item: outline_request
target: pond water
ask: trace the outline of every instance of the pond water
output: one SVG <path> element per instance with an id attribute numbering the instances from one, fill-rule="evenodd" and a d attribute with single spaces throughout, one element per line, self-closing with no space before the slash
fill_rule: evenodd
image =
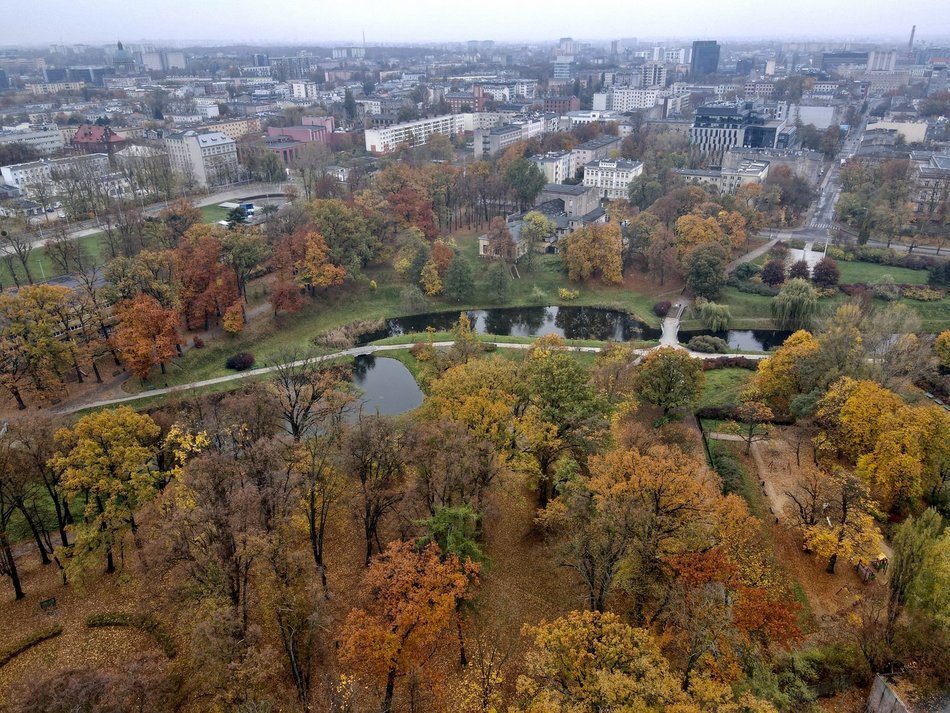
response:
<path id="1" fill-rule="evenodd" d="M 622 311 L 593 307 L 553 306 L 475 309 L 467 312 L 476 332 L 503 336 L 534 337 L 553 333 L 568 339 L 580 339 L 626 341 L 660 339 L 661 330 L 650 326 Z M 429 326 L 440 332 L 449 331 L 458 318 L 458 311 L 419 314 L 386 320 L 385 328 L 361 336 L 360 344 L 366 344 L 383 338 L 413 333 L 424 333 Z M 729 330 L 724 332 L 698 331 L 680 331 L 679 338 L 682 343 L 699 334 L 708 334 L 724 338 L 732 348 L 750 351 L 764 351 L 780 345 L 791 332 L 776 330 Z"/>
<path id="2" fill-rule="evenodd" d="M 422 403 L 423 394 L 409 370 L 399 360 L 371 355 L 361 355 L 354 358 L 352 374 L 352 382 L 359 390 L 363 413 L 368 414 L 393 415 L 404 413 L 417 407 Z"/>

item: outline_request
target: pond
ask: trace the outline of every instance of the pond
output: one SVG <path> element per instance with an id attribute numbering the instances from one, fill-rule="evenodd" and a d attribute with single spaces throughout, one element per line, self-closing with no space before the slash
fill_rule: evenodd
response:
<path id="1" fill-rule="evenodd" d="M 593 307 L 555 306 L 537 306 L 471 310 L 467 312 L 476 332 L 503 336 L 534 337 L 549 334 L 555 334 L 570 339 L 611 340 L 615 341 L 658 340 L 662 330 L 650 326 L 623 311 Z M 449 331 L 458 319 L 459 311 L 420 314 L 386 320 L 385 327 L 362 336 L 359 344 L 366 344 L 383 338 L 423 332 L 429 327 L 441 332 Z M 724 332 L 698 331 L 680 331 L 679 340 L 684 343 L 693 336 L 708 334 L 724 338 L 732 348 L 750 351 L 766 351 L 781 344 L 791 332 L 776 330 L 729 330 Z"/>
<path id="2" fill-rule="evenodd" d="M 409 370 L 399 360 L 371 355 L 361 355 L 355 357 L 352 370 L 352 382 L 359 390 L 363 414 L 397 415 L 411 410 L 422 404 L 423 394 Z M 354 408 L 354 417 L 359 408 Z"/>

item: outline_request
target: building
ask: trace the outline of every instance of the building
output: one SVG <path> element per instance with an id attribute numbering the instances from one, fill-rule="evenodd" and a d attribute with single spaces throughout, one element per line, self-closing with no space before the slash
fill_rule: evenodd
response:
<path id="1" fill-rule="evenodd" d="M 235 140 L 252 133 L 257 133 L 261 131 L 261 126 L 260 119 L 256 117 L 246 117 L 248 118 L 232 119 L 203 125 L 199 127 L 199 131 L 203 133 L 218 132 L 222 133 L 230 138 Z"/>
<path id="2" fill-rule="evenodd" d="M 604 199 L 613 200 L 628 197 L 629 187 L 635 178 L 641 175 L 643 171 L 642 162 L 623 159 L 601 159 L 584 165 L 584 173 L 583 186 L 595 188 L 599 197 Z"/>
<path id="3" fill-rule="evenodd" d="M 704 105 L 696 109 L 694 120 L 689 132 L 691 161 L 695 163 L 705 163 L 711 166 L 720 166 L 725 152 L 731 148 L 738 146 L 752 148 L 787 148 L 795 130 L 787 129 L 785 120 L 771 120 L 755 109 L 753 102 L 741 102 L 718 102 Z"/>
<path id="4" fill-rule="evenodd" d="M 661 97 L 661 89 L 640 89 L 616 87 L 606 94 L 606 104 L 605 109 L 624 113 L 651 109 L 657 104 Z"/>
<path id="5" fill-rule="evenodd" d="M 0 144 L 9 143 L 22 143 L 29 146 L 42 154 L 50 155 L 64 148 L 66 143 L 57 125 L 49 125 L 39 125 L 13 129 L 0 131 Z"/>
<path id="6" fill-rule="evenodd" d="M 885 71 L 894 71 L 896 67 L 897 52 L 893 50 L 889 51 L 882 51 L 876 50 L 868 53 L 867 68 L 868 72 Z"/>
<path id="7" fill-rule="evenodd" d="M 277 156 L 285 167 L 289 167 L 295 164 L 300 154 L 300 150 L 304 143 L 282 136 L 265 138 L 265 148 Z"/>
<path id="8" fill-rule="evenodd" d="M 184 53 L 179 51 L 170 51 L 163 50 L 159 51 L 145 52 L 142 55 L 142 61 L 146 70 L 157 72 L 168 72 L 174 70 L 182 70 L 186 68 L 186 62 Z"/>
<path id="9" fill-rule="evenodd" d="M 950 214 L 950 155 L 941 155 L 931 154 L 928 160 L 917 163 L 912 174 L 912 184 L 911 199 L 914 204 L 915 213 L 918 219 L 937 220 Z"/>
<path id="10" fill-rule="evenodd" d="M 312 74 L 311 59 L 309 56 L 293 56 L 289 57 L 270 57 L 269 62 L 271 71 L 271 75 L 281 80 L 286 80 L 303 79 L 308 77 Z"/>
<path id="11" fill-rule="evenodd" d="M 555 199 L 563 201 L 565 212 L 570 216 L 585 216 L 599 209 L 600 199 L 596 190 L 590 186 L 580 185 L 546 184 L 538 198 L 538 203 L 543 203 Z"/>
<path id="12" fill-rule="evenodd" d="M 320 92 L 318 83 L 307 81 L 294 81 L 290 83 L 291 85 L 291 94 L 294 99 L 316 99 Z"/>
<path id="13" fill-rule="evenodd" d="M 83 124 L 78 127 L 70 142 L 73 147 L 86 153 L 105 153 L 110 155 L 125 145 L 125 139 L 118 135 L 108 126 L 100 126 L 92 124 Z"/>
<path id="14" fill-rule="evenodd" d="M 78 92 L 83 90 L 86 85 L 84 81 L 66 81 L 62 82 L 26 83 L 24 86 L 26 91 L 33 95 L 37 96 L 57 94 L 63 92 Z"/>
<path id="15" fill-rule="evenodd" d="M 329 133 L 324 126 L 302 125 L 300 126 L 278 127 L 268 127 L 267 132 L 267 136 L 273 138 L 279 137 L 303 143 L 315 142 L 325 144 L 329 144 Z"/>
<path id="16" fill-rule="evenodd" d="M 523 117 L 509 124 L 497 125 L 490 128 L 476 129 L 474 133 L 474 158 L 479 158 L 496 154 L 519 142 L 539 137 L 545 133 L 546 122 L 540 115 L 533 117 Z"/>
<path id="17" fill-rule="evenodd" d="M 236 182 L 240 175 L 236 142 L 222 132 L 213 132 L 201 134 L 195 131 L 186 131 L 165 137 L 171 170 L 187 184 L 192 184 L 202 188 L 214 187 Z"/>
<path id="18" fill-rule="evenodd" d="M 768 161 L 760 160 L 745 160 L 733 169 L 724 167 L 721 171 L 721 179 L 719 188 L 722 193 L 735 194 L 739 187 L 749 184 L 762 184 L 768 176 L 770 165 Z"/>
<path id="19" fill-rule="evenodd" d="M 0 173 L 4 184 L 19 189 L 22 194 L 29 197 L 35 195 L 38 187 L 70 175 L 85 177 L 99 177 L 108 174 L 110 169 L 109 158 L 106 154 L 90 154 L 88 155 L 39 160 L 0 167 Z"/>
<path id="20" fill-rule="evenodd" d="M 572 154 L 570 151 L 560 151 L 558 152 L 550 152 L 543 155 L 534 157 L 532 161 L 537 165 L 539 169 L 545 177 L 547 183 L 561 183 L 574 176 Z"/>
<path id="21" fill-rule="evenodd" d="M 464 132 L 465 119 L 463 115 L 457 114 L 449 114 L 365 130 L 365 146 L 367 151 L 376 154 L 386 154 L 391 152 L 401 145 L 415 147 L 424 145 L 433 134 L 440 134 L 451 137 Z"/>
<path id="22" fill-rule="evenodd" d="M 591 140 L 577 146 L 571 151 L 572 159 L 572 165 L 571 169 L 572 175 L 580 168 L 593 161 L 610 158 L 613 151 L 619 151 L 621 139 L 615 136 L 605 135 Z"/>
<path id="23" fill-rule="evenodd" d="M 552 96 L 544 98 L 543 111 L 550 112 L 558 114 L 565 114 L 569 112 L 580 110 L 580 99 L 575 96 Z"/>
<path id="24" fill-rule="evenodd" d="M 838 71 L 845 67 L 867 66 L 869 58 L 869 52 L 849 51 L 822 52 L 820 67 L 824 72 Z"/>
<path id="25" fill-rule="evenodd" d="M 576 67 L 574 55 L 558 55 L 553 66 L 553 80 L 573 80 L 576 74 Z"/>
<path id="26" fill-rule="evenodd" d="M 820 152 L 802 149 L 754 148 L 734 147 L 725 152 L 722 163 L 723 171 L 735 170 L 746 161 L 768 161 L 771 171 L 780 166 L 785 166 L 794 174 L 805 180 L 812 186 L 817 185 L 824 162 L 824 156 Z"/>
<path id="27" fill-rule="evenodd" d="M 640 67 L 638 71 L 641 87 L 665 86 L 667 79 L 667 69 L 664 63 L 658 62 L 649 62 Z"/>
<path id="28" fill-rule="evenodd" d="M 694 80 L 717 74 L 720 57 L 720 45 L 715 41 L 694 41 L 692 47 L 690 70 L 690 77 Z"/>

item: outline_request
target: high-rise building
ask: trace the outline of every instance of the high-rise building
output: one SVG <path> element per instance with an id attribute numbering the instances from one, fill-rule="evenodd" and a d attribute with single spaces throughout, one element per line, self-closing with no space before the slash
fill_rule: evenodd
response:
<path id="1" fill-rule="evenodd" d="M 690 77 L 694 79 L 716 74 L 718 70 L 720 55 L 720 45 L 715 41 L 693 41 L 690 71 Z"/>
<path id="2" fill-rule="evenodd" d="M 569 79 L 573 79 L 575 75 L 575 60 L 573 55 L 558 55 L 553 66 L 553 78 L 562 80 Z"/>
<path id="3" fill-rule="evenodd" d="M 638 69 L 641 76 L 641 86 L 647 88 L 657 86 L 665 86 L 667 77 L 667 71 L 665 65 L 661 62 L 648 62 Z"/>

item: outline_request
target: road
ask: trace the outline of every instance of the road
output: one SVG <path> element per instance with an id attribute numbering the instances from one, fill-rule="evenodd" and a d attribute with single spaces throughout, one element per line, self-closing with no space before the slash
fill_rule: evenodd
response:
<path id="1" fill-rule="evenodd" d="M 56 413 L 68 414 L 87 409 L 120 405 L 158 396 L 182 393 L 210 386 L 252 378 L 273 373 L 285 365 L 275 365 L 170 387 L 160 388 L 117 398 L 66 404 L 54 409 Z M 396 345 L 370 345 L 343 350 L 330 354 L 292 362 L 291 365 L 300 366 L 309 363 L 317 363 L 341 358 L 375 354 L 391 351 L 408 349 L 411 345 L 405 344 Z M 754 360 L 764 359 L 768 355 L 734 354 L 711 354 L 695 352 L 688 353 L 695 358 L 708 359 L 723 357 L 744 357 Z M 526 350 L 533 346 L 529 343 L 499 342 L 482 342 L 500 348 Z M 601 347 L 579 346 L 569 346 L 565 349 L 573 352 L 596 353 L 601 351 Z M 454 345 L 453 341 L 433 343 L 436 348 L 446 348 Z M 651 350 L 637 349 L 633 352 L 642 357 Z"/>
<path id="2" fill-rule="evenodd" d="M 235 186 L 211 195 L 193 198 L 192 203 L 198 208 L 215 205 L 225 202 L 247 199 L 263 199 L 264 203 L 283 197 L 286 182 L 277 184 L 263 183 L 252 183 Z M 67 233 L 70 239 L 77 239 L 104 231 L 101 225 L 97 219 L 71 223 Z M 33 226 L 39 231 L 39 236 L 30 243 L 35 247 L 41 247 L 48 241 L 49 237 L 43 234 L 53 228 L 41 221 Z M 155 216 L 168 207 L 170 201 L 162 201 L 143 207 L 143 216 Z M 0 253 L 7 252 L 4 248 L 0 248 Z"/>

